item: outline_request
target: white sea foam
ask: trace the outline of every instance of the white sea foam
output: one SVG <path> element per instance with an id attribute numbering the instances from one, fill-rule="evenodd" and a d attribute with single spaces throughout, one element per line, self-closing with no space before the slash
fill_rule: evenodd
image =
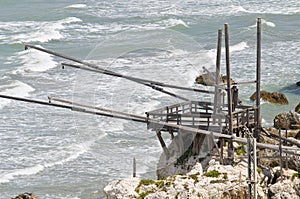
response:
<path id="1" fill-rule="evenodd" d="M 275 27 L 276 25 L 272 22 L 267 21 L 263 19 L 261 20 L 262 24 L 264 24 L 270 27 Z"/>
<path id="2" fill-rule="evenodd" d="M 248 42 L 241 42 L 232 46 L 230 46 L 230 51 L 233 52 L 237 51 L 241 51 L 249 47 L 247 43 Z"/>
<path id="3" fill-rule="evenodd" d="M 3 39 L 5 43 L 18 43 L 39 42 L 47 42 L 53 40 L 59 40 L 65 37 L 61 32 L 68 24 L 81 22 L 80 18 L 73 17 L 69 17 L 64 19 L 56 21 L 43 22 L 31 21 L 20 21 L 4 22 L 0 22 L 0 34 L 5 35 Z"/>
<path id="4" fill-rule="evenodd" d="M 41 172 L 46 168 L 50 168 L 58 165 L 62 165 L 65 163 L 75 160 L 83 154 L 90 150 L 91 146 L 95 143 L 95 139 L 83 143 L 74 145 L 65 150 L 69 150 L 73 151 L 69 156 L 54 162 L 46 163 L 42 164 L 38 164 L 34 166 L 21 169 L 18 169 L 6 174 L 0 175 L 0 184 L 5 183 L 7 183 L 14 179 L 18 176 L 23 176 L 34 175 Z M 103 136 L 97 137 L 97 140 L 102 138 L 107 135 L 105 134 L 101 135 Z"/>
<path id="5" fill-rule="evenodd" d="M 57 62 L 54 61 L 52 55 L 47 54 L 34 49 L 29 49 L 16 53 L 14 56 L 7 58 L 8 62 L 13 62 L 20 63 L 23 65 L 16 70 L 12 72 L 15 74 L 19 74 L 35 72 L 41 72 L 46 71 L 57 66 Z"/>
<path id="6" fill-rule="evenodd" d="M 271 27 L 276 27 L 276 25 L 272 22 L 262 19 L 261 18 L 261 23 L 264 25 Z M 255 25 L 250 26 L 250 28 L 256 28 L 257 24 L 253 24 Z"/>
<path id="7" fill-rule="evenodd" d="M 67 6 L 64 8 L 71 9 L 78 9 L 85 8 L 88 6 L 85 4 L 74 4 Z"/>
<path id="8" fill-rule="evenodd" d="M 179 26 L 183 26 L 187 28 L 188 26 L 183 20 L 179 19 L 169 18 L 171 19 L 163 20 L 162 23 L 167 27 L 172 27 Z"/>
<path id="9" fill-rule="evenodd" d="M 12 83 L 8 85 L 1 86 L 0 89 L 0 93 L 6 95 L 16 96 L 21 97 L 28 97 L 30 93 L 31 92 L 35 91 L 35 89 L 28 85 L 24 83 L 17 80 Z M 0 102 L 0 108 L 2 108 L 8 104 L 9 104 L 11 100 L 6 99 L 2 99 Z"/>

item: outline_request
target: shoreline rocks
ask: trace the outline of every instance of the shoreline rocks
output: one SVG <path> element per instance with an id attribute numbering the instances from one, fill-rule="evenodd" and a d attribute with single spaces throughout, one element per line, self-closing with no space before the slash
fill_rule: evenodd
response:
<path id="1" fill-rule="evenodd" d="M 277 92 L 273 92 L 271 93 L 267 91 L 261 90 L 260 93 L 261 99 L 262 99 L 271 103 L 278 104 L 287 104 L 289 103 L 288 100 L 284 94 Z M 255 92 L 251 95 L 250 100 L 255 101 L 256 99 L 256 92 Z"/>
<path id="2" fill-rule="evenodd" d="M 147 199 L 164 198 L 198 198 L 202 199 L 211 198 L 229 198 L 234 199 L 247 198 L 248 188 L 247 180 L 248 172 L 247 168 L 248 166 L 246 161 L 242 161 L 234 166 L 228 165 L 221 165 L 217 160 L 210 160 L 206 173 L 202 173 L 202 168 L 200 163 L 196 164 L 191 171 L 184 175 L 173 175 L 161 180 L 138 179 L 134 178 L 115 181 L 106 186 L 104 190 L 108 199 L 117 199 L 121 198 L 126 199 L 143 198 Z M 268 197 L 272 199 L 279 198 L 290 198 L 299 199 L 300 184 L 300 179 L 297 172 L 292 170 L 284 170 L 283 176 L 285 180 L 276 182 L 272 184 L 267 185 L 262 172 L 257 169 L 258 183 L 258 198 L 262 199 Z"/>
<path id="3" fill-rule="evenodd" d="M 281 113 L 275 116 L 274 120 L 274 127 L 278 129 L 300 129 L 300 120 L 297 114 L 291 111 L 287 113 Z"/>
<path id="4" fill-rule="evenodd" d="M 300 102 L 295 108 L 295 112 L 296 112 L 300 114 Z"/>
<path id="5" fill-rule="evenodd" d="M 24 193 L 22 194 L 21 194 L 11 199 L 41 199 L 39 197 L 32 193 Z"/>
<path id="6" fill-rule="evenodd" d="M 195 81 L 197 84 L 201 84 L 207 86 L 214 86 L 215 84 L 215 72 L 210 72 L 212 73 L 207 73 L 200 75 L 197 77 L 196 77 Z M 219 78 L 219 82 L 225 84 L 227 83 L 227 76 L 223 75 L 222 74 Z M 231 77 L 231 81 L 230 79 L 231 84 L 234 84 L 235 82 Z"/>

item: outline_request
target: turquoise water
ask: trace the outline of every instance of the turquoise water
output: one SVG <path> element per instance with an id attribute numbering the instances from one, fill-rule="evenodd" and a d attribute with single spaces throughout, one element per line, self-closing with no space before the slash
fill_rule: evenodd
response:
<path id="1" fill-rule="evenodd" d="M 283 1 L 195 1 L 166 1 L 162 0 L 128 1 L 113 0 L 99 1 L 94 0 L 78 1 L 61 0 L 51 1 L 23 0 L 25 1 L 1 0 L 0 8 L 0 93 L 43 100 L 47 101 L 49 95 L 141 115 L 150 110 L 181 101 L 134 83 L 120 79 L 67 68 L 62 70 L 59 63 L 66 61 L 34 50 L 24 51 L 24 43 L 29 43 L 82 59 L 91 61 L 116 72 L 178 85 L 192 87 L 194 78 L 201 73 L 203 66 L 210 70 L 214 69 L 217 35 L 217 31 L 225 23 L 229 23 L 230 31 L 231 61 L 232 77 L 237 81 L 249 81 L 255 79 L 256 47 L 256 17 L 262 17 L 262 89 L 283 92 L 289 99 L 290 104 L 280 106 L 262 102 L 262 113 L 265 126 L 272 126 L 272 120 L 277 113 L 292 110 L 300 101 L 300 90 L 293 85 L 300 80 L 300 2 L 295 0 Z M 155 178 L 156 165 L 161 149 L 155 135 L 142 124 L 110 119 L 29 104 L 0 100 L 0 107 L 0 187 L 1 199 L 9 198 L 23 192 L 34 192 L 42 198 L 55 199 L 71 199 L 75 198 L 94 199 L 104 197 L 103 187 L 112 180 L 131 176 L 133 156 L 137 159 L 137 174 L 143 178 Z M 245 104 L 252 104 L 248 98 L 255 90 L 255 85 L 239 86 L 241 98 Z M 211 100 L 210 96 L 203 96 L 193 93 L 170 90 L 193 99 L 204 100 Z M 221 72 L 225 72 L 224 53 Z"/>

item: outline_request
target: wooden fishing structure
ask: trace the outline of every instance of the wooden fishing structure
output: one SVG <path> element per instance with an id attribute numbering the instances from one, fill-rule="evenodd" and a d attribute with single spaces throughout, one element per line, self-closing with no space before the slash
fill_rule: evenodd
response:
<path id="1" fill-rule="evenodd" d="M 214 91 L 210 91 L 196 88 L 192 88 L 180 86 L 124 75 L 108 70 L 102 68 L 97 65 L 68 56 L 49 50 L 29 44 L 25 44 L 25 49 L 32 48 L 76 63 L 62 63 L 62 67 L 70 67 L 126 79 L 141 84 L 168 95 L 183 100 L 183 102 L 146 112 L 146 116 L 140 116 L 99 107 L 92 106 L 50 96 L 49 97 L 49 102 L 4 95 L 0 95 L 3 98 L 67 109 L 74 111 L 127 120 L 146 124 L 148 129 L 155 131 L 163 150 L 168 158 L 169 152 L 162 135 L 162 132 L 167 132 L 173 137 L 177 132 L 186 133 L 190 133 L 195 135 L 193 153 L 197 154 L 207 135 L 213 135 L 220 143 L 220 156 L 221 162 L 232 164 L 234 160 L 234 155 L 233 142 L 236 142 L 245 144 L 249 143 L 248 137 L 252 137 L 256 139 L 255 147 L 274 150 L 294 156 L 300 156 L 293 147 L 260 143 L 259 139 L 262 128 L 261 124 L 260 107 L 260 94 L 261 68 L 261 21 L 258 17 L 257 24 L 257 48 L 256 71 L 256 80 L 247 82 L 231 83 L 229 40 L 228 24 L 225 24 L 225 44 L 226 66 L 226 85 L 220 80 L 222 39 L 222 29 L 218 29 L 218 37 L 216 63 L 216 69 L 215 73 L 206 72 L 214 78 Z M 247 84 L 250 83 L 256 83 L 256 106 L 246 106 L 239 103 L 237 86 L 241 84 Z M 165 88 L 170 88 L 198 92 L 213 95 L 215 102 L 197 101 L 192 101 L 187 98 L 165 90 Z M 228 142 L 228 157 L 224 157 L 223 150 L 224 142 Z M 286 138 L 279 137 L 281 144 L 281 140 L 288 142 L 300 147 L 298 143 L 292 141 Z M 247 152 L 251 155 L 251 150 Z M 227 100 L 225 98 L 226 94 Z"/>

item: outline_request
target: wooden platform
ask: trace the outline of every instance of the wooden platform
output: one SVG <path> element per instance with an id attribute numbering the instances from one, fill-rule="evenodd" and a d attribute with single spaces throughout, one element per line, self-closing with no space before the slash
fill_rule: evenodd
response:
<path id="1" fill-rule="evenodd" d="M 148 119 L 152 119 L 174 124 L 215 132 L 221 132 L 228 127 L 228 121 L 229 117 L 227 107 L 220 111 L 216 111 L 213 103 L 209 102 L 191 101 L 176 104 L 162 108 L 147 112 L 146 113 Z M 234 131 L 239 131 L 242 127 L 253 128 L 255 123 L 254 119 L 255 111 L 255 107 L 247 106 L 237 106 L 232 114 L 233 121 L 232 122 Z M 157 125 L 157 123 L 153 123 L 149 122 L 146 128 L 156 131 L 170 131 L 174 132 L 178 131 L 178 129 L 168 126 Z"/>

